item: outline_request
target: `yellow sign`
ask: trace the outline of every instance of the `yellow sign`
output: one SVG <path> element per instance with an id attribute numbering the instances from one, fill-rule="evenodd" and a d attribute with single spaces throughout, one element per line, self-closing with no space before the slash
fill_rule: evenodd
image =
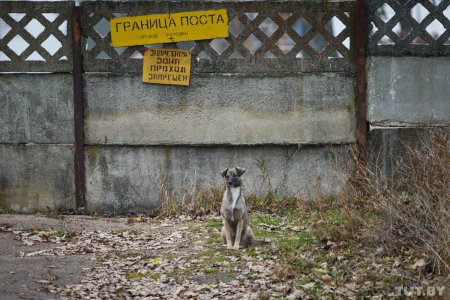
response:
<path id="1" fill-rule="evenodd" d="M 143 71 L 142 81 L 149 83 L 180 85 L 189 85 L 190 76 L 191 54 L 190 50 L 166 49 L 148 48 L 144 54 Z"/>
<path id="2" fill-rule="evenodd" d="M 110 21 L 110 28 L 113 47 L 117 47 L 139 45 L 176 42 L 185 41 L 199 40 L 228 37 L 228 18 L 226 9 L 219 10 L 199 11 L 141 16 L 115 18 Z"/>

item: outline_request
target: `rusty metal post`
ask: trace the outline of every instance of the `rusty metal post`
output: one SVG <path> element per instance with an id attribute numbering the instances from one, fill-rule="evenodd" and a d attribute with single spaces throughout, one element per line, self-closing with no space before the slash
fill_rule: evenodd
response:
<path id="1" fill-rule="evenodd" d="M 366 75 L 365 68 L 366 58 L 365 54 L 366 42 L 366 31 L 365 0 L 356 0 L 355 11 L 355 38 L 357 70 L 357 93 L 356 97 L 357 115 L 357 141 L 359 156 L 359 162 L 365 167 L 367 163 L 367 134 L 368 128 L 366 120 Z"/>
<path id="2" fill-rule="evenodd" d="M 74 157 L 75 179 L 76 207 L 78 212 L 84 211 L 86 207 L 85 194 L 85 179 L 84 160 L 85 156 L 84 151 L 84 135 L 83 112 L 84 110 L 83 95 L 82 58 L 81 53 L 81 7 L 73 5 L 71 18 L 72 22 L 72 37 L 73 59 L 73 85 L 74 107 L 74 121 L 75 143 L 75 153 Z"/>

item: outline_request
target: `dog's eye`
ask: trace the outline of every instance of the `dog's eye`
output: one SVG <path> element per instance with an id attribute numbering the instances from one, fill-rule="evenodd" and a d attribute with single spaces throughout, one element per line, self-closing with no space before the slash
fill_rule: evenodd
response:
<path id="1" fill-rule="evenodd" d="M 229 175 L 225 175 L 225 178 L 228 179 L 229 177 Z"/>

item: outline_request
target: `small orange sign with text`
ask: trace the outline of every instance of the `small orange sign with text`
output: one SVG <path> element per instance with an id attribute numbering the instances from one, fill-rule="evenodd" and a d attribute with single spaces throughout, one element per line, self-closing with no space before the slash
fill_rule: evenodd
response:
<path id="1" fill-rule="evenodd" d="M 188 86 L 190 81 L 191 51 L 187 50 L 170 49 L 148 48 L 144 54 L 143 65 L 143 70 L 142 81 L 148 83 L 175 85 L 181 85 Z"/>

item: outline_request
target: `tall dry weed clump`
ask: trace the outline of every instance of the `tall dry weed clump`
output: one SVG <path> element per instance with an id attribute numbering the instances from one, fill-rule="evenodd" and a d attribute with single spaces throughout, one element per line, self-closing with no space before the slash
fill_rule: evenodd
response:
<path id="1" fill-rule="evenodd" d="M 194 217 L 199 217 L 210 214 L 216 215 L 219 214 L 223 192 L 220 188 L 211 187 L 208 189 L 204 189 L 200 191 L 183 194 L 182 201 L 178 201 L 174 198 L 169 196 L 169 192 L 165 192 L 163 196 L 160 196 L 160 207 L 157 213 L 158 216 L 165 217 L 172 217 L 184 214 Z"/>
<path id="2" fill-rule="evenodd" d="M 359 168 L 356 173 L 356 186 L 361 196 L 369 201 L 379 216 L 379 221 L 375 230 L 375 236 L 390 249 L 413 249 L 424 253 L 429 258 L 426 270 L 430 273 L 446 275 L 450 273 L 450 155 L 446 130 L 434 129 L 427 134 L 423 134 L 411 143 L 403 143 L 397 146 L 399 150 L 389 154 L 389 160 L 386 164 L 386 158 L 380 159 L 382 155 L 372 153 L 372 158 L 376 155 L 377 159 L 371 159 L 372 165 L 366 170 Z"/>

